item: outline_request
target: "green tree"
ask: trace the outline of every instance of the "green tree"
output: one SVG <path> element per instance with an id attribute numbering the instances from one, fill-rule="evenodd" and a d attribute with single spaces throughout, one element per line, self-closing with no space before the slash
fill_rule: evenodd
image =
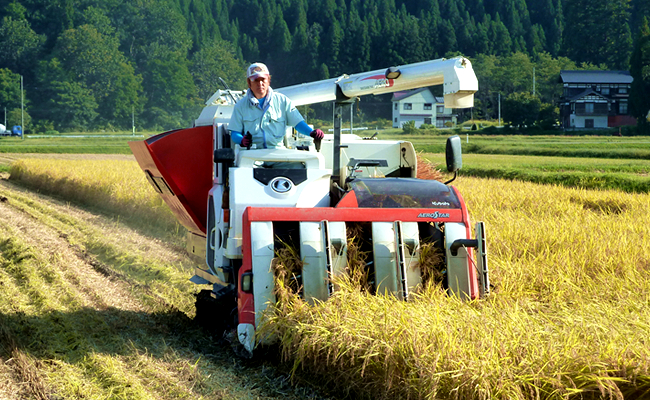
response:
<path id="1" fill-rule="evenodd" d="M 424 58 L 421 32 L 420 32 L 417 18 L 406 13 L 406 8 L 402 6 L 399 16 L 400 20 L 399 27 L 401 31 L 398 35 L 399 38 L 410 45 L 406 46 L 402 46 L 402 50 L 400 51 L 401 57 L 405 63 L 413 63 L 423 61 Z"/>
<path id="2" fill-rule="evenodd" d="M 511 37 L 509 32 L 507 28 L 503 23 L 500 18 L 499 14 L 497 13 L 495 18 L 492 22 L 489 30 L 488 31 L 488 38 L 493 45 L 493 53 L 497 55 L 506 55 L 511 53 L 513 46 Z"/>
<path id="3" fill-rule="evenodd" d="M 475 44 L 476 54 L 492 54 L 493 45 L 490 41 L 488 34 L 491 27 L 491 19 L 489 15 L 484 15 L 482 21 L 477 24 L 477 35 L 475 39 Z"/>
<path id="4" fill-rule="evenodd" d="M 15 1 L 13 1 L 4 7 L 5 16 L 13 19 L 14 20 L 25 20 L 26 18 L 27 9 L 21 4 Z"/>
<path id="5" fill-rule="evenodd" d="M 17 108 L 7 109 L 7 128 L 10 129 L 13 125 L 18 125 L 23 127 L 23 134 L 32 133 L 31 129 L 32 123 L 32 118 L 30 114 L 25 110 L 18 107 Z"/>
<path id="6" fill-rule="evenodd" d="M 615 69 L 624 69 L 628 67 L 633 42 L 629 23 L 630 17 L 630 9 L 629 0 L 610 0 L 607 4 L 605 11 L 607 16 L 606 43 L 603 43 L 603 49 L 606 50 L 605 55 L 606 62 L 609 67 Z"/>
<path id="7" fill-rule="evenodd" d="M 370 68 L 370 51 L 371 41 L 368 30 L 367 24 L 362 20 L 358 11 L 358 6 L 359 0 L 353 0 L 350 6 L 350 15 L 348 19 L 348 24 L 343 33 L 342 43 L 339 47 L 340 70 L 335 73 L 350 73 L 366 71 Z"/>
<path id="8" fill-rule="evenodd" d="M 197 94 L 200 99 L 206 99 L 222 86 L 219 80 L 220 76 L 228 84 L 231 89 L 246 89 L 245 70 L 246 66 L 243 61 L 236 58 L 234 46 L 230 43 L 222 40 L 214 40 L 209 44 L 205 44 L 201 49 L 193 55 L 190 70 L 197 88 Z"/>
<path id="9" fill-rule="evenodd" d="M 185 56 L 188 52 L 192 45 L 192 40 L 186 26 L 186 21 L 182 14 L 167 2 L 155 0 L 123 1 L 114 9 L 114 26 L 119 27 L 117 35 L 122 38 L 120 48 L 135 65 L 137 73 L 144 75 L 149 59 L 163 57 L 170 52 L 177 52 Z"/>
<path id="10" fill-rule="evenodd" d="M 457 47 L 457 41 L 455 33 L 453 26 L 450 21 L 446 20 L 442 20 L 437 24 L 438 30 L 437 35 L 439 39 L 435 49 L 436 53 L 443 55 L 449 52 L 458 50 Z"/>
<path id="11" fill-rule="evenodd" d="M 255 17 L 251 22 L 256 22 L 256 25 L 252 28 L 260 44 L 261 55 L 264 59 L 268 59 L 273 50 L 271 46 L 272 35 L 276 18 L 281 18 L 281 16 L 277 16 L 276 5 L 275 3 L 268 0 L 261 0 Z"/>
<path id="12" fill-rule="evenodd" d="M 242 50 L 242 58 L 245 60 L 249 60 L 253 62 L 259 59 L 259 47 L 256 39 L 244 33 L 240 36 L 239 45 Z"/>
<path id="13" fill-rule="evenodd" d="M 127 62 L 121 62 L 117 67 L 116 75 L 112 82 L 113 86 L 112 90 L 107 95 L 101 104 L 106 108 L 100 109 L 100 115 L 106 122 L 121 128 L 131 127 L 132 119 L 132 114 L 139 115 L 143 110 L 146 100 L 142 95 L 142 76 L 135 74 L 133 66 Z"/>
<path id="14" fill-rule="evenodd" d="M 605 0 L 596 2 L 589 0 L 573 0 L 565 3 L 565 28 L 563 38 L 563 54 L 579 63 L 585 62 L 595 64 L 606 63 L 611 69 L 624 69 L 628 63 L 632 45 L 629 23 L 629 0 Z"/>
<path id="15" fill-rule="evenodd" d="M 112 23 L 111 19 L 108 17 L 102 9 L 92 6 L 87 7 L 81 14 L 78 25 L 91 25 L 102 35 L 111 37 L 116 35 L 116 30 Z"/>
<path id="16" fill-rule="evenodd" d="M 536 88 L 536 92 L 544 103 L 556 104 L 562 95 L 563 89 L 562 85 L 558 84 L 560 72 L 563 70 L 573 70 L 577 69 L 575 63 L 566 57 L 553 58 L 549 53 L 544 52 L 537 55 L 537 59 L 535 62 Z"/>
<path id="17" fill-rule="evenodd" d="M 512 42 L 512 51 L 524 52 L 533 45 L 527 47 L 525 37 L 527 32 L 531 32 L 531 26 L 529 18 L 529 14 L 524 0 L 503 0 L 505 1 L 501 16 L 502 16 L 504 25 L 505 25 L 510 35 Z"/>
<path id="18" fill-rule="evenodd" d="M 639 32 L 643 24 L 644 19 L 650 19 L 650 3 L 646 0 L 631 0 L 632 8 L 630 26 L 632 32 Z"/>
<path id="19" fill-rule="evenodd" d="M 90 90 L 99 107 L 99 113 L 102 123 L 115 123 L 116 117 L 128 124 L 128 119 L 134 107 L 141 108 L 142 101 L 138 94 L 142 92 L 141 78 L 135 75 L 135 71 L 118 48 L 119 44 L 115 38 L 101 34 L 93 25 L 82 25 L 76 28 L 64 31 L 57 42 L 53 54 L 61 63 L 61 68 L 68 72 L 66 80 L 82 82 L 84 87 Z"/>
<path id="20" fill-rule="evenodd" d="M 15 6 L 18 10 L 10 12 L 10 16 L 3 17 L 0 23 L 0 68 L 8 68 L 15 72 L 25 75 L 31 76 L 32 67 L 36 62 L 43 45 L 45 41 L 45 37 L 34 32 L 26 19 L 15 19 L 24 14 L 24 9 Z M 9 6 L 17 4 L 13 3 Z"/>
<path id="21" fill-rule="evenodd" d="M 285 86 L 313 80 L 304 78 L 311 76 L 318 76 L 321 71 L 319 59 L 319 55 L 322 50 L 321 44 L 322 26 L 316 22 L 310 26 L 307 22 L 307 17 L 306 10 L 302 9 L 299 11 L 297 24 L 291 40 L 292 47 L 289 56 L 292 63 L 291 68 L 285 71 L 284 76 L 276 76 L 274 79 L 277 83 L 276 87 Z M 273 75 L 273 70 L 270 71 Z"/>
<path id="22" fill-rule="evenodd" d="M 200 109 L 201 100 L 196 97 L 196 88 L 189 69 L 189 63 L 185 56 L 177 52 L 169 52 L 164 56 L 149 59 L 143 78 L 143 89 L 148 100 L 145 110 L 145 118 L 151 117 L 151 110 L 155 108 L 163 111 L 171 115 L 178 115 L 185 125 L 189 125 L 192 119 Z M 172 125 L 165 128 L 174 128 Z"/>
<path id="23" fill-rule="evenodd" d="M 98 115 L 97 109 L 99 107 L 90 89 L 86 88 L 83 82 L 75 81 L 54 81 L 49 84 L 49 88 L 51 95 L 45 103 L 44 112 L 45 119 L 52 121 L 57 129 L 62 131 L 79 130 L 83 131 L 89 129 Z"/>
<path id="24" fill-rule="evenodd" d="M 530 15 L 531 23 L 541 26 L 543 30 L 543 34 L 546 40 L 544 44 L 544 50 L 553 56 L 557 56 L 560 49 L 563 25 L 561 0 L 540 0 L 533 2 L 529 2 Z"/>
<path id="25" fill-rule="evenodd" d="M 504 97 L 503 89 L 500 82 L 499 73 L 501 70 L 499 59 L 494 55 L 478 54 L 472 61 L 473 67 L 479 83 L 479 91 L 475 93 L 475 108 L 477 108 L 477 112 L 485 118 L 492 119 L 497 118 L 498 112 L 498 100 L 499 92 Z"/>
<path id="26" fill-rule="evenodd" d="M 538 121 L 541 107 L 541 101 L 538 97 L 528 92 L 515 92 L 507 96 L 504 102 L 502 114 L 503 114 L 504 121 L 515 127 L 532 126 Z"/>
<path id="27" fill-rule="evenodd" d="M 534 66 L 530 58 L 527 54 L 520 52 L 516 52 L 502 59 L 500 73 L 501 87 L 504 93 L 525 92 L 533 93 L 533 68 Z"/>
<path id="28" fill-rule="evenodd" d="M 637 118 L 637 125 L 638 129 L 641 134 L 650 134 L 650 123 L 646 118 L 650 110 L 650 28 L 648 23 L 648 19 L 644 18 L 638 34 L 630 62 L 630 73 L 633 78 L 630 93 L 630 109 L 631 115 Z"/>
<path id="29" fill-rule="evenodd" d="M 0 71 L 0 107 L 5 107 L 9 109 L 14 108 L 19 108 L 21 105 L 20 78 L 19 74 L 15 73 L 8 69 L 2 68 Z"/>
<path id="30" fill-rule="evenodd" d="M 529 54 L 532 54 L 534 56 L 541 52 L 543 52 L 546 46 L 545 47 L 546 40 L 544 31 L 542 26 L 538 24 L 534 24 L 531 28 L 529 32 L 528 38 L 529 48 Z"/>
<path id="31" fill-rule="evenodd" d="M 547 103 L 542 103 L 540 109 L 538 116 L 538 121 L 535 123 L 545 130 L 549 130 L 554 129 L 556 125 L 559 121 L 559 108 L 553 104 Z"/>
<path id="32" fill-rule="evenodd" d="M 340 47 L 343 40 L 343 30 L 338 22 L 335 19 L 326 30 L 323 43 L 322 60 L 328 66 L 328 70 L 334 74 L 337 75 L 343 72 L 340 51 Z"/>
<path id="33" fill-rule="evenodd" d="M 487 118 L 493 119 L 497 117 L 498 97 L 501 93 L 502 107 L 506 96 L 515 92 L 533 92 L 533 67 L 535 67 L 535 92 L 542 103 L 556 104 L 562 94 L 562 86 L 558 84 L 559 75 L 561 70 L 572 70 L 577 68 L 574 62 L 564 57 L 554 58 L 549 54 L 544 52 L 539 54 L 534 62 L 525 53 L 515 53 L 506 57 L 499 57 L 492 55 L 481 54 L 472 59 L 473 67 L 478 79 L 480 90 L 474 95 L 477 102 L 475 106 L 477 112 Z"/>

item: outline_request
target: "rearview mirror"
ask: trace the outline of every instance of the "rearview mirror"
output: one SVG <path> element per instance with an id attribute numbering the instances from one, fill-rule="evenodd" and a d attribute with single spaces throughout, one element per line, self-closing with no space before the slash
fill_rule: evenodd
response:
<path id="1" fill-rule="evenodd" d="M 461 140 L 459 136 L 455 135 L 447 139 L 446 146 L 446 160 L 447 168 L 448 172 L 456 172 L 462 168 L 462 161 Z"/>

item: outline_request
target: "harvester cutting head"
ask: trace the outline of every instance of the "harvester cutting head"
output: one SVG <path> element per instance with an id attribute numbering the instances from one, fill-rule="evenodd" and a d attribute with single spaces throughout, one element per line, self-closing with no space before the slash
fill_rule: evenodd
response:
<path id="1" fill-rule="evenodd" d="M 437 181 L 417 179 L 417 157 L 412 144 L 405 141 L 366 140 L 352 135 L 341 135 L 336 120 L 334 135 L 326 135 L 317 153 L 312 143 L 307 143 L 310 151 L 297 151 L 298 143 L 288 142 L 290 149 L 247 150 L 231 143 L 226 124 L 234 102 L 241 93 L 228 91 L 214 95 L 193 129 L 170 132 L 131 145 L 138 161 L 154 186 L 168 202 L 190 233 L 189 250 L 198 254 L 203 242 L 206 268 L 198 268 L 192 282 L 213 285 L 197 299 L 197 318 L 205 318 L 216 330 L 236 329 L 240 342 L 250 353 L 260 340 L 254 336 L 266 309 L 275 303 L 276 267 L 278 254 L 288 250 L 296 261 L 289 267 L 288 278 L 294 291 L 310 303 L 327 300 L 336 289 L 335 276 L 353 275 L 363 289 L 374 294 L 392 296 L 408 302 L 417 290 L 430 282 L 439 283 L 452 295 L 469 300 L 485 296 L 489 291 L 484 226 L 479 222 L 475 228 L 475 238 L 471 239 L 471 225 L 466 205 L 457 188 Z M 383 93 L 389 79 L 395 85 L 414 85 L 419 71 L 437 66 L 420 64 L 388 69 L 383 83 L 377 87 Z M 370 80 L 379 80 L 374 72 L 333 82 L 338 97 L 344 88 L 351 94 L 356 87 L 368 90 Z M 460 140 L 456 135 L 447 141 L 447 170 L 455 174 L 461 165 Z M 429 85 L 433 76 L 452 76 L 446 69 L 471 68 L 469 62 L 443 60 L 440 67 L 444 74 L 427 74 Z M 473 93 L 471 84 L 451 84 L 460 95 L 454 102 L 464 104 Z M 186 141 L 200 144 L 190 151 Z M 287 93 L 305 93 L 293 86 Z M 206 152 L 208 141 L 215 145 Z M 200 126 L 211 118 L 212 124 Z"/>

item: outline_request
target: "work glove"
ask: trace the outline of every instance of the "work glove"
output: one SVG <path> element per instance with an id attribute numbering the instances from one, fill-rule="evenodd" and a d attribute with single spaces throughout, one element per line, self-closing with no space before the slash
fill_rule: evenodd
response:
<path id="1" fill-rule="evenodd" d="M 249 133 L 248 133 L 242 137 L 241 146 L 242 147 L 250 148 L 250 147 L 252 144 L 252 135 Z"/>
<path id="2" fill-rule="evenodd" d="M 311 137 L 316 140 L 321 140 L 324 138 L 324 134 L 322 130 L 318 129 L 314 129 L 310 134 Z"/>

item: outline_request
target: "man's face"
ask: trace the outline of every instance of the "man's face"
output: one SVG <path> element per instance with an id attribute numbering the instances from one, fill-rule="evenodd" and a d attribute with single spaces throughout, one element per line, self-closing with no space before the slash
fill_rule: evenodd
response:
<path id="1" fill-rule="evenodd" d="M 260 99 L 266 96 L 269 87 L 270 81 L 270 77 L 266 76 L 266 77 L 259 76 L 254 79 L 248 79 L 248 85 L 257 99 Z"/>

